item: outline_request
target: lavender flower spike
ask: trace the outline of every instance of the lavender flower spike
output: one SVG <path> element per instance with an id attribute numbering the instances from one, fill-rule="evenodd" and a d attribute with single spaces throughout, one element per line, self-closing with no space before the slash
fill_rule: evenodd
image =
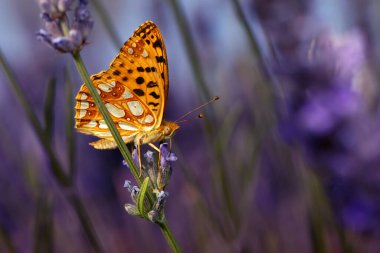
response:
<path id="1" fill-rule="evenodd" d="M 168 149 L 168 143 L 164 143 L 160 145 L 160 151 L 161 155 L 160 160 L 160 166 L 158 169 L 160 170 L 158 174 L 157 181 L 157 183 L 158 189 L 162 191 L 169 183 L 172 171 L 171 166 L 171 162 L 178 160 L 174 153 L 171 153 Z"/>
<path id="2" fill-rule="evenodd" d="M 164 143 L 160 145 L 161 158 L 160 163 L 161 163 L 161 167 L 167 167 L 171 165 L 169 164 L 168 163 L 168 162 L 172 162 L 177 160 L 178 159 L 175 155 L 175 154 L 170 152 L 168 148 L 168 144 L 166 143 Z"/>
<path id="3" fill-rule="evenodd" d="M 74 0 L 40 0 L 39 3 L 42 12 L 41 16 L 45 23 L 45 29 L 41 29 L 37 34 L 37 38 L 38 38 L 44 41 L 52 47 L 57 50 L 64 53 L 75 53 L 80 51 L 83 46 L 87 43 L 87 39 L 93 27 L 93 20 L 87 8 L 87 1 L 79 0 L 76 8 L 74 12 L 69 12 L 71 11 Z M 75 20 L 72 23 L 71 19 Z"/>
<path id="4" fill-rule="evenodd" d="M 132 158 L 137 167 L 140 167 L 138 153 L 136 146 L 133 150 L 131 156 L 132 154 Z M 126 161 L 124 159 L 122 162 L 124 166 L 125 166 L 129 167 Z"/>

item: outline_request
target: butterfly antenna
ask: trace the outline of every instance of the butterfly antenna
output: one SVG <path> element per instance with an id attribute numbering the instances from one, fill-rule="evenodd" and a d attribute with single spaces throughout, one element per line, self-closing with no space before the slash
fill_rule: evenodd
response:
<path id="1" fill-rule="evenodd" d="M 204 114 L 198 114 L 196 117 L 188 119 L 179 120 L 179 121 L 177 120 L 174 122 L 178 124 L 191 121 L 195 119 L 201 119 L 205 117 Z"/>
<path id="2" fill-rule="evenodd" d="M 187 121 L 188 120 L 181 120 L 183 119 L 190 114 L 200 109 L 213 102 L 220 99 L 219 98 L 218 96 L 217 96 L 215 96 L 207 102 L 197 107 L 183 115 L 173 122 L 178 123 L 179 123 Z M 202 118 L 205 116 L 202 114 L 200 114 L 196 117 L 198 118 Z"/>

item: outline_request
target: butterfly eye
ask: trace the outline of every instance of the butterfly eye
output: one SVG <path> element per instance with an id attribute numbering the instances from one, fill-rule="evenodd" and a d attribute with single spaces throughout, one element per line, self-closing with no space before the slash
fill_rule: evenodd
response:
<path id="1" fill-rule="evenodd" d="M 164 133 L 165 135 L 169 135 L 171 131 L 170 127 L 166 126 L 164 128 Z"/>

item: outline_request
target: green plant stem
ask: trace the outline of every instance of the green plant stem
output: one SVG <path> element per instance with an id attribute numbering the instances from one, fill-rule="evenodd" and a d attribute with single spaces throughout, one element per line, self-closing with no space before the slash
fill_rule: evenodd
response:
<path id="1" fill-rule="evenodd" d="M 111 40 L 115 47 L 115 48 L 119 49 L 123 42 L 118 35 L 118 32 L 117 34 L 116 29 L 111 20 L 111 19 L 106 10 L 102 5 L 101 1 L 97 0 L 92 0 L 91 2 L 99 15 L 100 19 L 101 19 L 104 26 L 105 26 L 106 30 L 110 36 Z"/>
<path id="2" fill-rule="evenodd" d="M 10 253 L 16 253 L 19 251 L 17 251 L 15 246 L 12 241 L 9 234 L 8 233 L 4 228 L 0 226 L 0 242 L 3 242 L 4 246 L 5 244 L 5 249 Z"/>
<path id="3" fill-rule="evenodd" d="M 91 96 L 94 100 L 94 101 L 107 125 L 116 143 L 124 159 L 127 163 L 135 179 L 139 186 L 143 183 L 139 175 L 139 173 L 137 168 L 133 161 L 132 157 L 114 123 L 95 88 L 91 81 L 90 77 L 86 69 L 82 59 L 79 53 L 74 53 L 73 56 L 77 69 L 85 83 L 86 86 L 89 91 Z M 164 221 L 163 223 L 159 223 L 162 232 L 169 246 L 173 252 L 182 252 L 178 243 L 173 234 L 169 228 L 167 223 Z M 150 203 L 153 204 L 154 200 L 152 193 L 148 192 L 146 195 Z"/>
<path id="4" fill-rule="evenodd" d="M 76 212 L 78 216 L 81 221 L 82 227 L 84 230 L 87 236 L 90 243 L 93 247 L 95 251 L 95 252 L 100 253 L 106 252 L 99 246 L 98 239 L 94 231 L 95 231 L 89 217 L 84 205 L 82 201 L 78 196 L 78 194 L 74 191 L 75 192 L 70 192 L 65 194 L 66 197 Z"/>
<path id="5" fill-rule="evenodd" d="M 69 163 L 69 176 L 72 181 L 74 177 L 75 179 L 76 171 L 76 155 L 75 157 L 76 146 L 75 144 L 76 140 L 73 127 L 74 123 L 74 109 L 75 108 L 67 106 L 66 116 L 66 120 L 65 118 L 66 125 L 67 155 Z M 73 90 L 72 79 L 69 72 L 68 68 L 65 68 L 65 79 L 66 83 L 65 87 L 66 97 L 66 101 L 67 105 L 72 105 L 74 99 L 73 96 Z"/>
<path id="6" fill-rule="evenodd" d="M 162 222 L 158 223 L 160 227 L 162 233 L 172 251 L 173 252 L 177 253 L 181 253 L 182 251 L 175 237 L 168 224 L 166 220 L 164 219 Z"/>
<path id="7" fill-rule="evenodd" d="M 222 198 L 218 198 L 225 203 L 226 209 L 230 217 L 230 218 L 237 217 L 236 209 L 231 191 L 229 185 L 230 183 L 228 173 L 228 169 L 224 160 L 223 150 L 225 145 L 223 145 L 222 140 L 217 134 L 214 117 L 214 113 L 211 113 L 213 108 L 208 108 L 209 112 L 204 119 L 208 142 L 212 144 L 213 148 L 212 149 L 213 155 L 218 169 L 214 170 L 217 177 L 217 179 L 212 181 L 219 184 L 222 191 Z M 207 86 L 202 70 L 194 41 L 191 35 L 190 28 L 186 18 L 186 16 L 178 1 L 179 0 L 169 0 L 170 3 L 177 21 L 179 28 L 186 50 L 187 55 L 190 61 L 190 65 L 194 74 L 198 88 L 201 91 L 199 97 L 209 99 L 211 96 L 210 90 Z M 226 228 L 225 231 L 232 231 L 232 228 Z M 216 195 L 214 199 L 218 199 Z M 228 224 L 226 221 L 224 224 Z"/>
<path id="8" fill-rule="evenodd" d="M 259 57 L 261 65 L 261 70 L 265 73 L 267 73 L 266 69 L 263 65 L 265 62 L 265 58 L 263 54 L 264 51 L 265 53 L 265 50 L 260 49 L 257 38 L 256 38 L 254 33 L 251 30 L 248 21 L 245 16 L 243 10 L 240 5 L 238 0 L 231 0 L 231 1 L 236 12 L 238 18 L 248 38 L 248 40 L 252 53 L 257 57 Z"/>
<path id="9" fill-rule="evenodd" d="M 60 163 L 52 148 L 48 137 L 45 132 L 38 119 L 32 110 L 33 107 L 31 105 L 28 101 L 16 79 L 14 74 L 9 65 L 6 61 L 0 49 L 0 63 L 6 75 L 9 80 L 10 87 L 21 105 L 33 129 L 46 152 L 51 162 L 53 173 L 61 185 L 66 186 L 70 186 L 70 181 L 65 173 L 63 168 Z"/>
<path id="10" fill-rule="evenodd" d="M 190 29 L 185 17 L 185 15 L 179 4 L 177 0 L 170 0 L 171 5 L 178 23 L 183 41 L 186 48 L 186 52 L 188 56 L 192 70 L 196 79 L 196 83 L 201 91 L 201 95 L 208 99 L 212 97 L 210 91 L 207 86 L 205 79 L 202 72 L 202 68 L 199 63 L 199 59 L 194 42 L 191 36 Z"/>
<path id="11" fill-rule="evenodd" d="M 55 98 L 56 82 L 55 78 L 51 78 L 48 83 L 45 100 L 44 106 L 44 110 L 45 132 L 50 142 L 52 142 L 53 135 L 54 115 L 54 102 Z"/>

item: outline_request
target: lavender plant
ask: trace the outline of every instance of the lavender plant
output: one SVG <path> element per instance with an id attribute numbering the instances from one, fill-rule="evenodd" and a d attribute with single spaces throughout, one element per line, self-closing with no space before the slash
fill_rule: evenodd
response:
<path id="1" fill-rule="evenodd" d="M 41 29 L 37 34 L 37 37 L 41 39 L 57 50 L 64 53 L 74 53 L 79 52 L 86 43 L 94 23 L 87 7 L 88 2 L 85 0 L 80 0 L 73 13 L 72 10 L 75 2 L 71 0 L 40 0 L 39 5 L 42 11 L 41 16 L 45 24 L 45 29 Z M 72 21 L 69 14 L 73 15 Z"/>
<path id="2" fill-rule="evenodd" d="M 55 49 L 61 52 L 67 53 L 71 53 L 77 68 L 96 105 L 104 119 L 106 124 L 115 140 L 120 151 L 139 185 L 143 188 L 138 195 L 138 212 L 144 217 L 149 217 L 150 220 L 157 223 L 160 227 L 163 234 L 173 252 L 182 252 L 163 215 L 163 205 L 166 194 L 158 192 L 156 199 L 157 201 L 153 204 L 154 198 L 148 188 L 148 182 L 147 178 L 142 182 L 138 174 L 136 166 L 133 164 L 131 155 L 126 146 L 98 93 L 92 83 L 80 55 L 80 51 L 85 44 L 88 36 L 93 26 L 93 22 L 90 14 L 86 7 L 88 1 L 80 0 L 75 11 L 73 23 L 69 18 L 68 12 L 72 7 L 75 1 L 39 1 L 42 12 L 41 16 L 45 23 L 45 30 L 41 30 L 37 35 Z M 156 169 L 158 175 L 156 179 L 159 189 L 163 189 L 167 179 L 162 178 L 161 175 L 168 177 L 166 170 L 170 169 L 170 165 L 166 162 L 174 159 L 163 145 L 159 148 L 163 151 L 162 156 L 163 158 L 161 167 Z M 154 207 L 147 216 L 144 210 L 145 200 Z M 151 158 L 149 163 L 153 164 Z"/>

